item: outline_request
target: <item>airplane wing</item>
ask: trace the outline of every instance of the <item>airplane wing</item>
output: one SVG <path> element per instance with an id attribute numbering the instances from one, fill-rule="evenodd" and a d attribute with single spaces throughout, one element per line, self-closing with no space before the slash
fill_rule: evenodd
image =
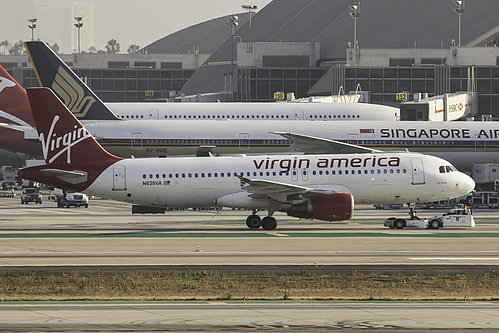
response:
<path id="1" fill-rule="evenodd" d="M 87 174 L 86 172 L 74 170 L 75 171 L 69 171 L 65 170 L 48 168 L 49 169 L 43 169 L 39 171 L 46 176 L 53 177 L 55 177 L 72 184 L 76 184 L 81 183 L 87 181 Z"/>
<path id="2" fill-rule="evenodd" d="M 241 183 L 241 188 L 251 193 L 251 197 L 268 197 L 282 203 L 290 203 L 295 200 L 303 200 L 303 199 L 313 195 L 317 195 L 337 193 L 350 193 L 350 190 L 344 186 L 340 185 L 311 186 L 309 187 L 284 183 L 257 179 L 250 179 L 239 176 Z"/>
<path id="3" fill-rule="evenodd" d="M 382 152 L 382 151 L 361 146 L 338 141 L 320 138 L 311 136 L 288 132 L 271 132 L 280 135 L 292 141 L 292 146 L 296 148 L 297 150 L 305 152 L 307 154 L 337 154 L 344 153 L 348 154 L 355 153 L 373 153 Z"/>

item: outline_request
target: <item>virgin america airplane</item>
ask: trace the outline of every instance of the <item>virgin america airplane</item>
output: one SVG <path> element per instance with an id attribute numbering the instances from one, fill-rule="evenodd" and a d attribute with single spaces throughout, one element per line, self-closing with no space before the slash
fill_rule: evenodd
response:
<path id="1" fill-rule="evenodd" d="M 475 183 L 470 177 L 458 171 L 448 162 L 440 158 L 419 154 L 404 152 L 320 155 L 288 155 L 209 157 L 201 159 L 195 157 L 123 159 L 107 153 L 49 88 L 34 88 L 27 91 L 46 164 L 21 169 L 20 173 L 23 178 L 62 188 L 136 204 L 174 208 L 205 207 L 228 207 L 252 209 L 253 213 L 247 217 L 246 223 L 249 228 L 275 229 L 277 224 L 273 214 L 278 211 L 285 212 L 290 216 L 306 219 L 318 219 L 328 221 L 348 220 L 353 216 L 354 200 L 361 204 L 388 203 L 407 203 L 442 200 L 462 196 L 473 190 Z M 266 210 L 268 215 L 261 219 L 256 213 L 261 210 Z"/>

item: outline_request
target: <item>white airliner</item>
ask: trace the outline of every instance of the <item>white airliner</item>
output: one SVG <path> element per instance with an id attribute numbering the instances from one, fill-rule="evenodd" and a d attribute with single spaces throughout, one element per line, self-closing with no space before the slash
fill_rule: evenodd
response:
<path id="1" fill-rule="evenodd" d="M 473 163 L 499 163 L 499 127 L 497 122 L 374 122 L 344 122 L 340 124 L 332 122 L 313 122 L 291 121 L 285 122 L 227 121 L 169 121 L 159 125 L 157 121 L 105 121 L 85 124 L 88 131 L 111 153 L 124 157 L 144 157 L 186 155 L 206 155 L 202 152 L 210 151 L 214 154 L 224 155 L 231 154 L 252 154 L 294 152 L 300 152 L 310 154 L 343 153 L 359 152 L 358 148 L 349 148 L 343 145 L 337 148 L 330 140 L 357 145 L 376 150 L 393 151 L 407 150 L 428 154 L 446 159 L 462 171 L 471 171 Z M 36 134 L 33 130 L 29 138 L 36 139 Z"/>
<path id="2" fill-rule="evenodd" d="M 353 215 L 354 199 L 358 203 L 403 203 L 441 200 L 462 196 L 473 190 L 475 183 L 470 177 L 458 171 L 448 162 L 440 158 L 407 152 L 322 155 L 290 155 L 189 158 L 146 159 L 121 159 L 106 152 L 54 94 L 47 88 L 27 89 L 46 164 L 22 169 L 19 173 L 23 178 L 70 190 L 83 191 L 89 194 L 144 205 L 167 207 L 202 207 L 213 206 L 246 208 L 254 211 L 246 220 L 248 228 L 276 229 L 277 222 L 273 216 L 274 212 L 283 211 L 290 216 L 308 219 L 312 218 L 329 221 L 349 220 Z M 260 210 L 267 210 L 268 214 L 262 220 L 256 213 Z"/>
<path id="3" fill-rule="evenodd" d="M 444 122 L 382 121 L 349 121 L 337 122 L 321 121 L 315 122 L 292 120 L 286 122 L 253 120 L 192 120 L 188 122 L 181 120 L 160 121 L 156 120 L 99 120 L 83 122 L 86 127 L 110 153 L 123 157 L 149 157 L 183 155 L 207 155 L 208 150 L 215 154 L 262 154 L 292 152 L 320 153 L 355 152 L 359 150 L 334 147 L 328 140 L 340 141 L 379 150 L 388 151 L 407 149 L 443 158 L 449 161 L 461 171 L 471 171 L 473 163 L 499 163 L 499 127 L 497 122 Z M 0 67 L 0 148 L 5 149 L 0 155 L 11 160 L 22 157 L 11 152 L 42 156 L 36 132 L 32 127 L 34 123 L 25 91 Z M 284 137 L 275 133 L 288 134 Z"/>
<path id="4" fill-rule="evenodd" d="M 160 119 L 165 120 L 218 120 L 222 119 L 243 120 L 311 120 L 322 121 L 355 120 L 398 120 L 400 112 L 398 108 L 381 105 L 358 103 L 291 103 L 287 102 L 249 103 L 112 103 L 104 104 L 72 70 L 43 42 L 37 41 L 25 42 L 25 45 L 41 86 L 51 88 L 73 113 L 81 120 L 110 120 L 118 118 L 127 120 L 131 119 L 138 120 Z M 125 83 L 125 78 L 114 78 L 113 81 Z"/>

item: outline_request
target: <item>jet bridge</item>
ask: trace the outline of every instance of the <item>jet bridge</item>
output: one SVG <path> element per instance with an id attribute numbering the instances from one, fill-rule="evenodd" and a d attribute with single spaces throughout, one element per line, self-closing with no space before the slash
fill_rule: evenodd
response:
<path id="1" fill-rule="evenodd" d="M 421 98 L 421 94 L 414 94 L 414 101 L 404 102 L 400 104 L 400 113 L 402 121 L 451 121 L 473 117 L 475 113 L 474 111 L 476 106 L 476 93 L 459 92 L 457 93 L 446 94 L 428 98 Z"/>

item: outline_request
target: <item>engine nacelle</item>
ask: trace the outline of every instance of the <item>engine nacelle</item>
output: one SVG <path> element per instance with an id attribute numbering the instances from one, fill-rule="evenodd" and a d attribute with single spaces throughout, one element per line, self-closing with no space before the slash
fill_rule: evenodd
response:
<path id="1" fill-rule="evenodd" d="M 287 212 L 288 216 L 309 219 L 316 219 L 328 221 L 338 221 L 351 219 L 353 212 L 354 202 L 353 195 L 346 193 L 332 193 L 334 194 L 313 195 L 305 201 L 301 203 L 293 205 Z"/>

